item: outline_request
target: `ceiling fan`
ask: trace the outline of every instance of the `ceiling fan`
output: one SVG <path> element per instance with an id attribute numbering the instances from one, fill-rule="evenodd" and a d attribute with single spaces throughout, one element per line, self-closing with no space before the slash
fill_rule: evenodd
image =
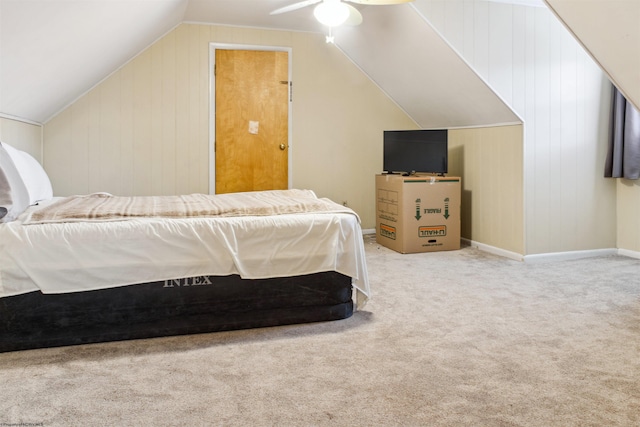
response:
<path id="1" fill-rule="evenodd" d="M 314 15 L 319 22 L 330 27 L 335 27 L 343 24 L 354 25 L 359 25 L 362 21 L 362 14 L 355 8 L 346 2 L 367 5 L 391 5 L 407 3 L 414 0 L 304 0 L 272 11 L 270 14 L 275 15 L 293 11 L 316 4 L 318 5 L 314 8 Z"/>

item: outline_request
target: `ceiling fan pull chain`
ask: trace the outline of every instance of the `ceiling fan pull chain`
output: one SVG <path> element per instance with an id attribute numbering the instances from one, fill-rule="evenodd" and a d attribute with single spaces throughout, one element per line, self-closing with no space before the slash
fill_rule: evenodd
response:
<path id="1" fill-rule="evenodd" d="M 326 37 L 326 43 L 334 43 L 334 37 L 332 33 L 332 28 L 334 27 L 329 26 L 329 33 Z"/>

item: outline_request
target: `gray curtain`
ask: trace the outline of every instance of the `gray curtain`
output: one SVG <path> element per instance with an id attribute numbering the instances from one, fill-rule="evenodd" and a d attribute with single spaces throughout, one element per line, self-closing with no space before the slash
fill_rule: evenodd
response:
<path id="1" fill-rule="evenodd" d="M 611 132 L 605 168 L 605 177 L 621 178 L 631 179 L 635 180 L 640 178 L 640 114 L 631 103 L 627 102 L 623 95 L 614 87 L 612 115 L 611 118 Z"/>

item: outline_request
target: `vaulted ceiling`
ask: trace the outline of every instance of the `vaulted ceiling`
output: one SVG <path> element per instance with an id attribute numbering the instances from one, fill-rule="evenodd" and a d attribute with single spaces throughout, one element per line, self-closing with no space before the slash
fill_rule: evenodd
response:
<path id="1" fill-rule="evenodd" d="M 279 15 L 270 15 L 269 11 L 296 2 L 290 0 L 0 0 L 0 114 L 43 123 L 180 23 L 194 22 L 296 31 L 324 32 L 325 28 L 314 20 L 309 7 Z M 440 126 L 463 126 L 512 122 L 520 120 L 441 38 L 410 3 L 392 6 L 356 6 L 365 17 L 362 26 L 339 29 L 336 45 L 347 55 L 422 126 L 427 127 L 436 117 Z M 583 22 L 569 0 L 546 0 L 560 13 L 568 13 L 567 24 L 576 26 L 576 35 L 581 36 Z M 589 10 L 595 13 L 606 0 L 583 0 L 597 5 Z M 457 85 L 433 84 L 451 78 L 456 79 Z M 524 4 L 541 0 L 495 0 Z M 607 48 L 596 42 L 588 42 L 598 51 Z M 437 108 L 431 108 L 420 99 L 430 99 Z M 638 76 L 637 65 L 631 72 L 631 79 Z M 634 2 L 640 4 L 635 0 L 620 0 L 614 3 Z M 633 41 L 640 39 L 632 34 Z M 465 102 L 455 101 L 463 97 Z"/>
<path id="2" fill-rule="evenodd" d="M 0 113 L 40 122 L 47 120 L 181 22 L 193 22 L 321 33 L 327 30 L 314 19 L 310 7 L 279 15 L 270 15 L 270 11 L 297 1 L 295 0 L 1 0 L 1 20 Z M 343 33 L 336 42 L 367 74 L 423 127 L 480 125 L 501 122 L 519 122 L 518 118 L 443 40 L 409 4 L 390 6 L 371 6 L 355 5 L 365 17 L 363 24 Z M 441 81 L 454 73 L 462 84 L 449 87 L 465 89 L 465 99 L 452 97 L 445 85 L 424 83 Z M 409 78 L 398 70 L 414 69 L 414 74 Z M 420 102 L 425 99 L 442 102 L 437 104 Z"/>

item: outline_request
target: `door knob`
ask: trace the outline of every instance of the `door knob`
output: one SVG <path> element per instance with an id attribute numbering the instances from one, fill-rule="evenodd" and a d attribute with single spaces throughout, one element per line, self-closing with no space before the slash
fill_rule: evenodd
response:
<path id="1" fill-rule="evenodd" d="M 280 150 L 284 150 L 286 149 L 286 145 L 284 144 L 280 144 L 279 146 Z"/>

